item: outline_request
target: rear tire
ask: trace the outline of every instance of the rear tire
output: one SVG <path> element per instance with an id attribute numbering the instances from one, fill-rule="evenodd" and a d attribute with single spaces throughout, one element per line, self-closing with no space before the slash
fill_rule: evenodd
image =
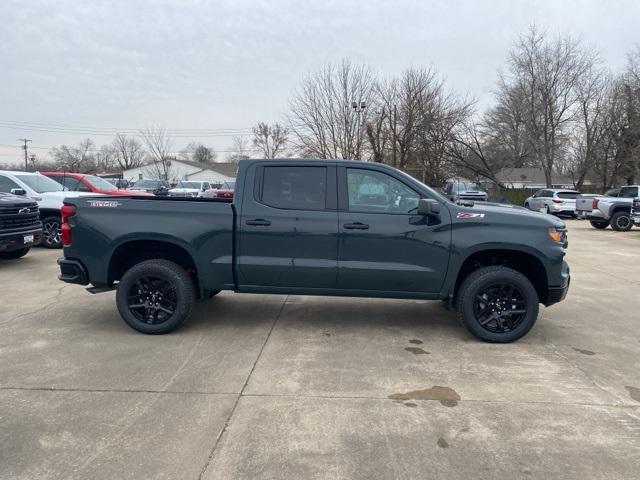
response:
<path id="1" fill-rule="evenodd" d="M 501 266 L 492 266 L 478 269 L 469 275 L 462 284 L 458 298 L 458 306 L 459 318 L 468 330 L 476 337 L 486 342 L 503 343 L 513 342 L 527 334 L 534 325 L 537 319 L 539 308 L 539 298 L 535 288 L 525 276 L 515 270 Z"/>
<path id="2" fill-rule="evenodd" d="M 603 221 L 597 221 L 591 220 L 590 222 L 591 226 L 597 229 L 605 229 L 609 226 L 609 222 Z"/>
<path id="3" fill-rule="evenodd" d="M 61 236 L 61 218 L 57 216 L 49 216 L 42 219 L 43 227 L 43 240 L 42 245 L 46 248 L 57 249 L 62 247 Z"/>
<path id="4" fill-rule="evenodd" d="M 526 209 L 530 209 L 530 205 L 527 201 L 524 205 L 524 206 Z"/>
<path id="5" fill-rule="evenodd" d="M 117 306 L 121 316 L 130 327 L 145 334 L 165 334 L 171 332 L 183 323 L 191 313 L 196 295 L 193 281 L 184 268 L 170 261 L 159 259 L 152 259 L 137 264 L 130 268 L 122 277 L 117 288 L 116 298 Z"/>
<path id="6" fill-rule="evenodd" d="M 24 256 L 30 251 L 30 247 L 26 247 L 26 248 L 11 251 L 7 252 L 0 252 L 0 259 L 5 259 L 7 260 L 20 258 Z"/>
<path id="7" fill-rule="evenodd" d="M 624 211 L 620 211 L 613 214 L 611 221 L 611 226 L 613 230 L 618 231 L 627 231 L 631 229 L 633 225 L 631 218 L 630 213 Z"/>

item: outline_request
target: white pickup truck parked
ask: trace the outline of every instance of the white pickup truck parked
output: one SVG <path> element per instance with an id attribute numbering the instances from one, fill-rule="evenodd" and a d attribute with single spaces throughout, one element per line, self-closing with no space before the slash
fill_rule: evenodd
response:
<path id="1" fill-rule="evenodd" d="M 636 185 L 629 185 L 621 188 L 618 197 L 597 197 L 592 199 L 592 210 L 586 215 L 594 228 L 603 229 L 610 225 L 615 231 L 629 231 L 633 226 L 633 222 L 631 216 L 631 210 L 634 199 L 640 196 L 640 186 Z"/>

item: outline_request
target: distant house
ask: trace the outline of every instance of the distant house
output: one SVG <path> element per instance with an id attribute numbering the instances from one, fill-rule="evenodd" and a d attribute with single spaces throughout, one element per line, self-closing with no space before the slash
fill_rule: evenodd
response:
<path id="1" fill-rule="evenodd" d="M 496 175 L 496 179 L 508 188 L 519 189 L 525 188 L 530 189 L 541 189 L 547 187 L 545 175 L 543 170 L 539 168 L 534 168 L 524 167 L 522 168 L 506 168 L 499 171 Z M 557 188 L 564 188 L 571 189 L 575 188 L 574 180 L 569 176 L 554 174 L 552 176 L 552 187 Z M 587 180 L 584 185 L 591 185 L 591 181 Z"/>
<path id="2" fill-rule="evenodd" d="M 230 181 L 235 178 L 237 166 L 235 163 L 218 163 L 206 164 L 180 159 L 172 159 L 167 161 L 166 167 L 167 171 L 166 178 L 171 184 L 181 180 L 207 181 L 216 184 L 220 184 L 226 181 Z M 141 179 L 160 179 L 165 176 L 163 166 L 159 163 L 154 163 L 122 171 L 122 177 L 127 180 L 134 182 Z"/>

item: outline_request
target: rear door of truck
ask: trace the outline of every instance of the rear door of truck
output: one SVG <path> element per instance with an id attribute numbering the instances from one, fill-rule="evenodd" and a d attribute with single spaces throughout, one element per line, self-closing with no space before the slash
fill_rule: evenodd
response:
<path id="1" fill-rule="evenodd" d="M 335 289 L 337 278 L 337 225 L 336 164 L 316 161 L 284 162 L 272 161 L 252 163 L 245 172 L 242 203 L 237 224 L 239 235 L 237 260 L 239 289 L 247 291 L 272 290 L 279 288 L 324 289 Z"/>

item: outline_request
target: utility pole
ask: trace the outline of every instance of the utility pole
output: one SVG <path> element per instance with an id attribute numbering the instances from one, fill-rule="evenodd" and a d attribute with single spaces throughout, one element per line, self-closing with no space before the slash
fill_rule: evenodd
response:
<path id="1" fill-rule="evenodd" d="M 23 138 L 17 140 L 25 143 L 23 147 L 24 151 L 25 171 L 28 171 L 28 156 L 27 143 L 32 141 L 31 139 Z"/>

